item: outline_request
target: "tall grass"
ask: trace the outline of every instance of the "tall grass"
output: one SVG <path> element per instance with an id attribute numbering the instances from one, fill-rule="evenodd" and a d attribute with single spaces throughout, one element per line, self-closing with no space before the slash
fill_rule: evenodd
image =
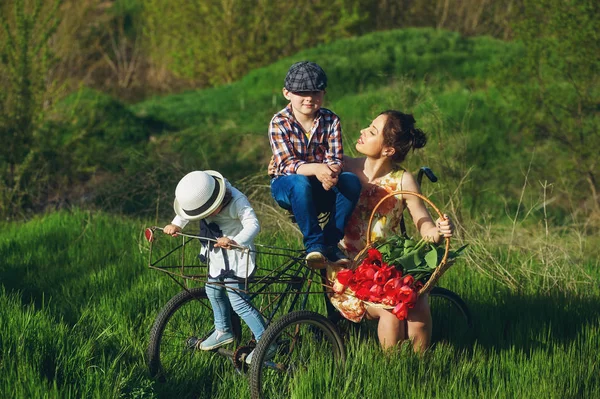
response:
<path id="1" fill-rule="evenodd" d="M 190 397 L 249 398 L 247 379 L 236 374 L 228 361 L 218 356 L 203 353 L 197 382 L 174 388 L 151 380 L 147 373 L 144 358 L 150 327 L 159 310 L 179 288 L 168 279 L 145 267 L 147 252 L 141 233 L 147 222 L 119 218 L 100 213 L 74 211 L 42 216 L 20 226 L 4 225 L 0 233 L 0 256 L 5 260 L 0 267 L 0 396 L 21 398 L 38 397 L 141 398 Z M 468 303 L 474 315 L 474 331 L 464 336 L 452 336 L 452 324 L 440 319 L 438 325 L 448 325 L 449 331 L 436 331 L 437 345 L 421 358 L 405 345 L 388 353 L 382 353 L 369 325 L 362 326 L 362 336 L 351 334 L 347 341 L 348 357 L 344 372 L 333 381 L 327 381 L 318 369 L 309 368 L 292 386 L 292 397 L 336 397 L 377 398 L 387 396 L 436 397 L 596 397 L 600 392 L 595 352 L 600 342 L 600 322 L 597 317 L 600 291 L 596 284 L 561 284 L 570 278 L 557 275 L 557 289 L 549 289 L 541 279 L 529 278 L 527 287 L 514 288 L 501 278 L 492 278 L 477 268 L 489 268 L 478 257 L 483 250 L 477 242 L 469 252 L 473 254 L 458 262 L 442 279 L 441 284 L 458 292 Z M 579 249 L 574 231 L 563 231 L 560 246 L 563 252 L 582 255 L 577 267 L 597 279 L 597 260 Z M 544 268 L 542 260 L 514 250 L 503 266 L 514 275 L 524 261 L 534 268 Z M 258 241 L 283 246 L 289 239 L 271 231 L 262 232 Z M 492 256 L 499 256 L 495 248 L 503 248 L 503 243 L 491 237 L 483 243 Z M 312 306 L 323 307 L 319 295 Z M 524 226 L 523 233 L 536 231 Z M 298 237 L 291 230 L 288 237 Z"/>

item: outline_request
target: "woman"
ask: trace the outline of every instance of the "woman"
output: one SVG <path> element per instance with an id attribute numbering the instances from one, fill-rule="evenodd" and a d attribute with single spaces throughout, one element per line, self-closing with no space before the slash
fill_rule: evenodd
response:
<path id="1" fill-rule="evenodd" d="M 359 177 L 362 187 L 360 199 L 345 230 L 345 235 L 339 245 L 353 258 L 365 247 L 368 223 L 373 209 L 382 198 L 391 192 L 397 190 L 420 192 L 420 188 L 412 174 L 399 166 L 411 149 L 423 148 L 427 141 L 425 134 L 415 127 L 415 120 L 412 115 L 391 110 L 383 112 L 366 128 L 361 130 L 361 134 L 356 144 L 356 150 L 365 157 L 355 158 L 344 157 L 344 171 L 351 172 Z M 389 197 L 377 210 L 377 214 L 373 221 L 371 241 L 390 236 L 400 234 L 400 221 L 403 211 L 407 208 L 421 236 L 437 243 L 446 237 L 452 237 L 453 226 L 447 215 L 434 222 L 421 199 L 411 195 Z M 406 320 L 400 320 L 388 310 L 374 307 L 366 307 L 366 316 L 370 319 L 378 319 L 378 336 L 381 346 L 385 349 L 393 347 L 408 337 L 412 340 L 415 351 L 424 351 L 430 344 L 432 324 L 428 299 L 428 295 L 421 295 L 414 308 L 410 310 Z"/>

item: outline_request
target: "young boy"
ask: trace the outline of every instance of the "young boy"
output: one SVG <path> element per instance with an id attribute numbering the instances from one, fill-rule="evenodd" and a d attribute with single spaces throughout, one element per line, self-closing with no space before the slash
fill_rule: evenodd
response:
<path id="1" fill-rule="evenodd" d="M 344 234 L 344 229 L 360 195 L 361 185 L 357 175 L 342 171 L 343 150 L 341 129 L 339 117 L 331 111 L 322 107 L 327 81 L 326 75 L 322 68 L 314 62 L 302 61 L 292 65 L 285 78 L 283 95 L 291 103 L 272 118 L 269 128 L 269 137 L 274 159 L 274 177 L 271 181 L 271 193 L 276 202 L 285 209 L 292 211 L 303 236 L 304 245 L 307 252 L 307 261 L 311 266 L 318 267 L 328 260 L 339 264 L 349 262 L 346 255 L 336 246 Z M 322 230 L 319 224 L 318 215 L 323 212 L 330 212 L 329 220 Z"/>

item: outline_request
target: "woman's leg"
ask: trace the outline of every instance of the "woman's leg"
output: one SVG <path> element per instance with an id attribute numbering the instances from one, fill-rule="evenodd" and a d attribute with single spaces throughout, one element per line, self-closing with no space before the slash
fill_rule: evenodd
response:
<path id="1" fill-rule="evenodd" d="M 400 320 L 388 310 L 379 308 L 369 307 L 367 309 L 367 317 L 374 319 L 378 319 L 378 337 L 381 347 L 385 350 L 396 346 L 406 338 L 406 323 L 404 320 Z"/>
<path id="2" fill-rule="evenodd" d="M 414 308 L 409 310 L 407 321 L 408 335 L 412 342 L 415 352 L 423 352 L 430 346 L 432 331 L 432 321 L 429 303 L 429 296 L 426 294 L 420 296 Z"/>
<path id="3" fill-rule="evenodd" d="M 212 282 L 219 282 L 219 280 L 211 278 L 207 278 L 209 283 L 205 285 L 206 293 L 212 307 L 214 318 L 215 329 L 222 332 L 230 332 L 231 329 L 230 324 L 230 310 L 231 306 L 224 287 L 220 285 L 210 284 Z"/>
<path id="4" fill-rule="evenodd" d="M 236 289 L 227 289 L 230 301 L 233 309 L 248 326 L 252 332 L 257 341 L 260 339 L 265 330 L 266 326 L 264 319 L 260 313 L 251 303 L 248 295 L 242 291 L 244 287 L 243 283 L 233 279 L 226 279 L 225 281 L 227 286 Z"/>

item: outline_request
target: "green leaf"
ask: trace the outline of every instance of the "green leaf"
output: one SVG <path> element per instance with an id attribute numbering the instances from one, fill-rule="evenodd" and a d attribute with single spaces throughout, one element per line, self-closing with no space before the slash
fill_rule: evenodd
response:
<path id="1" fill-rule="evenodd" d="M 425 259 L 424 254 L 420 251 L 416 251 L 414 255 L 413 254 L 413 259 L 416 266 L 421 266 L 425 264 Z"/>
<path id="2" fill-rule="evenodd" d="M 389 256 L 392 249 L 391 245 L 387 243 L 386 243 L 377 248 L 382 254 L 383 257 Z"/>
<path id="3" fill-rule="evenodd" d="M 434 247 L 425 255 L 425 260 L 427 264 L 430 268 L 434 268 L 437 267 L 438 263 L 438 248 Z"/>
<path id="4" fill-rule="evenodd" d="M 469 244 L 466 244 L 462 246 L 461 247 L 454 251 L 456 255 L 454 256 L 457 256 L 461 254 L 468 245 Z"/>
<path id="5" fill-rule="evenodd" d="M 415 268 L 416 266 L 414 262 L 414 257 L 412 256 L 404 256 L 398 260 L 398 263 L 402 265 L 403 269 L 408 272 L 410 270 Z"/>

